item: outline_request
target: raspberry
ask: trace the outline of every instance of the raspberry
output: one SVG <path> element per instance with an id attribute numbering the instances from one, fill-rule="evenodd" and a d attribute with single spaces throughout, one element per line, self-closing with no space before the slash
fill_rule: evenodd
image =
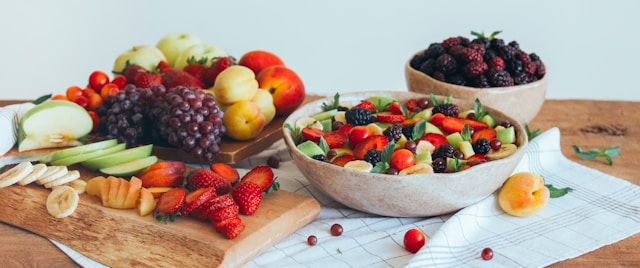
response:
<path id="1" fill-rule="evenodd" d="M 433 114 L 440 113 L 444 114 L 444 115 L 453 117 L 457 117 L 460 112 L 460 109 L 458 105 L 451 103 L 442 103 L 444 104 L 439 104 L 434 107 L 433 106 L 432 112 Z"/>
<path id="2" fill-rule="evenodd" d="M 513 78 L 511 76 L 508 71 L 497 69 L 490 69 L 487 73 L 487 77 L 491 85 L 495 87 L 498 87 L 513 86 L 514 84 Z"/>
<path id="3" fill-rule="evenodd" d="M 379 162 L 381 161 L 381 151 L 375 150 L 376 149 L 371 149 L 367 151 L 363 159 L 365 161 L 370 163 L 374 166 Z"/>
<path id="4" fill-rule="evenodd" d="M 398 141 L 401 137 L 402 133 L 402 124 L 398 123 L 394 123 L 394 124 L 388 127 L 383 131 L 383 135 L 388 138 L 389 141 L 394 140 L 394 141 Z"/>
<path id="5" fill-rule="evenodd" d="M 483 61 L 474 61 L 472 62 L 471 62 L 465 66 L 464 72 L 467 77 L 475 77 L 481 74 L 482 74 L 488 70 L 488 65 Z"/>
<path id="6" fill-rule="evenodd" d="M 516 53 L 516 58 L 524 63 L 527 63 L 532 61 L 529 55 L 525 52 L 521 50 L 518 50 Z"/>
<path id="7" fill-rule="evenodd" d="M 503 59 L 501 57 L 497 56 L 496 56 L 488 63 L 488 67 L 490 68 L 499 69 L 504 69 L 505 63 Z"/>
<path id="8" fill-rule="evenodd" d="M 472 62 L 479 61 L 483 61 L 483 59 L 482 55 L 475 50 L 470 48 L 465 48 L 461 50 L 459 55 L 458 56 L 460 61 L 467 63 Z"/>
<path id="9" fill-rule="evenodd" d="M 437 58 L 436 63 L 436 68 L 440 71 L 445 74 L 453 73 L 458 67 L 456 60 L 451 55 L 447 54 L 442 54 Z"/>

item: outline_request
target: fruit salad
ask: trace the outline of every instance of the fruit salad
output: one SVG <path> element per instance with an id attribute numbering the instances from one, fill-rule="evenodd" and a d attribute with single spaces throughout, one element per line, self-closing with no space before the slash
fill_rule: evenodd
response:
<path id="1" fill-rule="evenodd" d="M 333 99 L 333 103 L 323 103 L 322 107 L 324 111 L 309 117 L 298 118 L 293 123 L 284 125 L 291 133 L 298 149 L 310 158 L 359 171 L 395 175 L 403 175 L 423 173 L 445 173 L 458 172 L 486 162 L 505 158 L 513 154 L 517 149 L 515 127 L 507 120 L 498 122 L 489 111 L 484 110 L 479 100 L 475 99 L 474 108 L 469 110 L 461 110 L 460 106 L 454 103 L 452 97 L 438 99 L 435 95 L 413 98 L 403 102 L 384 96 L 371 96 L 357 103 L 349 104 L 340 102 L 340 97 L 337 93 Z"/>

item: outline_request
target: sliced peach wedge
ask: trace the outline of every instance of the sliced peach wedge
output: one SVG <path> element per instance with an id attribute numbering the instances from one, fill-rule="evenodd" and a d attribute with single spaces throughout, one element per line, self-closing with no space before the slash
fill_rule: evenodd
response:
<path id="1" fill-rule="evenodd" d="M 148 215 L 154 210 L 155 206 L 155 199 L 152 193 L 146 188 L 141 188 L 139 198 L 137 204 L 137 209 L 140 216 L 144 216 Z"/>

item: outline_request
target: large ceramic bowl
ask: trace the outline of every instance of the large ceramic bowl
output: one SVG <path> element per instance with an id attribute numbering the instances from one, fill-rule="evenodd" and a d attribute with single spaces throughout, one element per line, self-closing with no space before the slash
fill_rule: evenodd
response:
<path id="1" fill-rule="evenodd" d="M 492 110 L 492 116 L 499 121 L 510 120 L 516 129 L 518 150 L 507 158 L 484 163 L 456 173 L 415 174 L 403 176 L 369 173 L 348 169 L 328 163 L 311 159 L 297 149 L 292 134 L 287 128 L 283 128 L 284 140 L 296 165 L 313 186 L 339 202 L 354 209 L 384 216 L 405 217 L 424 217 L 450 213 L 475 203 L 496 191 L 512 173 L 525 151 L 527 144 L 526 132 L 521 124 L 498 110 L 490 107 L 484 107 Z M 374 95 L 391 97 L 401 101 L 429 95 L 403 91 L 374 91 L 369 92 L 341 94 L 340 102 L 349 102 L 355 104 L 368 97 Z M 322 103 L 333 103 L 333 96 L 308 103 L 294 112 L 285 120 L 285 124 L 293 125 L 298 118 L 310 116 L 322 112 Z M 473 108 L 473 101 L 454 99 L 454 103 L 460 105 L 461 110 Z"/>
<path id="2" fill-rule="evenodd" d="M 474 100 L 478 98 L 484 105 L 493 107 L 511 116 L 521 123 L 528 123 L 536 116 L 544 102 L 547 88 L 547 74 L 539 80 L 526 84 L 507 87 L 477 88 L 456 85 L 437 80 L 424 73 L 417 70 L 410 66 L 410 58 L 405 65 L 405 76 L 408 90 L 414 92 L 447 96 L 452 96 L 459 99 Z"/>

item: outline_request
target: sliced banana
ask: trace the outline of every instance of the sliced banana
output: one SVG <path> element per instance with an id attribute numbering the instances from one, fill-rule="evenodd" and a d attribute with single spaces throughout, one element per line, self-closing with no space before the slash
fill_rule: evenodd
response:
<path id="1" fill-rule="evenodd" d="M 379 125 L 374 123 L 371 123 L 366 126 L 369 131 L 370 131 L 372 135 L 383 135 L 383 130 Z"/>
<path id="2" fill-rule="evenodd" d="M 0 188 L 7 187 L 17 183 L 25 177 L 29 175 L 33 170 L 33 165 L 29 162 L 23 162 L 0 174 Z"/>
<path id="3" fill-rule="evenodd" d="M 48 166 L 47 171 L 35 181 L 40 185 L 53 181 L 61 177 L 66 174 L 68 170 L 66 166 Z"/>
<path id="4" fill-rule="evenodd" d="M 366 161 L 362 160 L 352 160 L 354 161 L 347 162 L 344 166 L 344 168 L 346 168 L 360 171 L 365 172 L 369 172 L 373 169 L 373 165 L 370 163 Z"/>
<path id="5" fill-rule="evenodd" d="M 334 121 L 338 121 L 343 123 L 345 124 L 347 123 L 345 115 L 345 111 L 337 111 L 334 115 Z"/>
<path id="6" fill-rule="evenodd" d="M 426 153 L 431 154 L 435 149 L 435 147 L 431 142 L 423 140 L 419 140 L 416 146 L 416 152 L 414 153 L 419 154 Z"/>
<path id="7" fill-rule="evenodd" d="M 304 118 L 300 118 L 295 121 L 294 128 L 300 128 L 300 129 L 308 127 L 313 128 L 320 129 L 318 130 L 323 130 L 323 126 L 321 122 L 311 117 L 302 117 Z"/>
<path id="8" fill-rule="evenodd" d="M 60 177 L 52 181 L 45 183 L 44 186 L 46 188 L 51 188 L 54 186 L 59 186 L 78 179 L 80 178 L 80 174 L 78 170 L 71 170 L 73 171 L 68 171 L 67 173 Z"/>
<path id="9" fill-rule="evenodd" d="M 429 174 L 434 173 L 433 170 L 432 166 L 426 163 L 417 163 L 417 164 L 401 170 L 399 171 L 398 175 L 423 174 Z"/>
<path id="10" fill-rule="evenodd" d="M 86 190 L 86 181 L 85 181 L 81 179 L 77 179 L 70 182 L 64 184 L 62 185 L 54 186 L 50 189 L 54 190 L 63 186 L 68 186 L 73 188 L 78 194 L 79 195 L 83 194 Z"/>
<path id="11" fill-rule="evenodd" d="M 38 164 L 33 165 L 33 169 L 31 173 L 19 181 L 18 184 L 22 186 L 27 185 L 35 181 L 47 171 L 47 165 L 42 163 Z"/>
<path id="12" fill-rule="evenodd" d="M 517 146 L 514 144 L 502 144 L 499 150 L 491 150 L 487 153 L 487 157 L 491 160 L 496 160 L 505 158 L 513 154 L 517 150 Z"/>
<path id="13" fill-rule="evenodd" d="M 79 201 L 79 196 L 73 188 L 69 186 L 61 186 L 50 193 L 47 198 L 46 205 L 47 210 L 49 214 L 57 218 L 63 218 L 68 216 L 72 214 L 76 209 L 78 205 Z"/>

